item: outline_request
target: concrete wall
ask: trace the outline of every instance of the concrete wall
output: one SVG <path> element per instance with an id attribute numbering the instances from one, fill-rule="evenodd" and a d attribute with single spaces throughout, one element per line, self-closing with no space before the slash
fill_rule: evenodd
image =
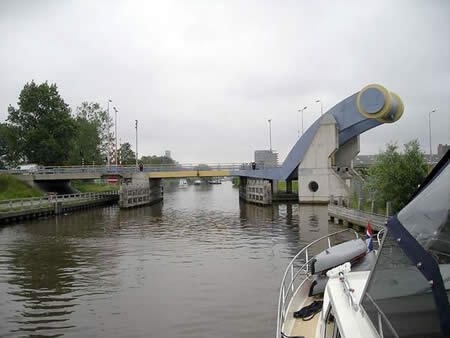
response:
<path id="1" fill-rule="evenodd" d="M 298 169 L 299 183 L 299 203 L 328 203 L 330 195 L 339 196 L 348 196 L 350 192 L 344 181 L 336 174 L 332 168 L 335 160 L 335 155 L 339 148 L 338 137 L 338 131 L 336 127 L 336 122 L 332 115 L 327 114 L 321 121 L 318 129 Z M 316 191 L 312 191 L 316 183 L 318 187 Z"/>
<path id="2" fill-rule="evenodd" d="M 359 135 L 354 137 L 349 140 L 344 144 L 339 147 L 335 154 L 335 166 L 343 168 L 347 167 L 350 168 L 353 160 L 360 151 L 360 139 Z"/>

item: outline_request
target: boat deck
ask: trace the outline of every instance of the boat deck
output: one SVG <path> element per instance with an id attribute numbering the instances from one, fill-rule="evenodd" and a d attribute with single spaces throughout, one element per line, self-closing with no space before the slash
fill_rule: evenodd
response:
<path id="1" fill-rule="evenodd" d="M 283 332 L 288 336 L 298 336 L 306 338 L 314 338 L 316 335 L 316 329 L 320 317 L 321 311 L 317 313 L 311 320 L 306 321 L 300 318 L 294 318 L 293 316 L 293 312 L 297 311 L 304 307 L 309 305 L 315 301 L 323 300 L 323 297 L 314 296 L 312 297 L 307 297 L 302 304 L 298 305 L 294 308 L 289 310 L 289 315 L 292 316 L 287 322 L 291 322 L 286 326 L 287 331 Z M 291 328 L 287 329 L 288 326 Z"/>
<path id="2" fill-rule="evenodd" d="M 320 310 L 311 320 L 305 321 L 300 318 L 299 319 L 295 319 L 293 327 L 290 336 L 302 336 L 306 338 L 314 338 L 316 334 L 316 329 L 321 312 Z M 304 307 L 310 305 L 313 301 L 318 300 L 322 300 L 314 297 L 308 297 L 305 302 Z"/>

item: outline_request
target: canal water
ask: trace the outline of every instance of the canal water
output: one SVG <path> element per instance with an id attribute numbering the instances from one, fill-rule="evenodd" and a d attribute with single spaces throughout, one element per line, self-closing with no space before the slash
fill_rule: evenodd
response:
<path id="1" fill-rule="evenodd" d="M 239 202 L 237 189 L 233 188 L 230 181 L 220 185 L 190 186 L 184 189 L 166 190 L 163 204 L 121 211 L 116 205 L 50 218 L 35 220 L 0 228 L 0 337 L 55 337 L 236 337 L 257 338 L 274 337 L 279 286 L 285 267 L 298 250 L 311 241 L 341 227 L 327 222 L 327 206 L 300 206 L 296 204 L 284 204 L 262 207 Z"/>

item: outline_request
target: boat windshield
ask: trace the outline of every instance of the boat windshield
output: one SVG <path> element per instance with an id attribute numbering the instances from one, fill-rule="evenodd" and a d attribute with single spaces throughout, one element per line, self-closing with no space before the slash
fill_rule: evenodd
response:
<path id="1" fill-rule="evenodd" d="M 442 170 L 438 176 L 431 182 L 406 206 L 399 212 L 398 219 L 400 222 L 424 249 L 432 253 L 439 263 L 450 263 L 450 220 L 449 222 L 450 191 L 449 187 L 450 183 L 450 166 L 446 165 Z"/>
<path id="2" fill-rule="evenodd" d="M 448 322 L 450 279 L 450 243 L 449 202 L 450 168 L 447 153 L 439 167 L 431 173 L 431 179 L 427 178 L 423 186 L 405 208 L 389 220 L 388 227 L 376 264 L 372 272 L 361 305 L 382 337 L 440 337 L 447 332 L 445 328 Z"/>

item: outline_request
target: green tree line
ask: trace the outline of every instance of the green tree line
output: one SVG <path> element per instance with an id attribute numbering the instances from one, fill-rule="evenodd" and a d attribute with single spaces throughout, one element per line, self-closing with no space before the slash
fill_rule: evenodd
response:
<path id="1" fill-rule="evenodd" d="M 32 81 L 24 86 L 19 95 L 17 107 L 10 105 L 8 109 L 8 116 L 5 123 L 0 123 L 0 168 L 14 167 L 21 163 L 35 163 L 44 166 L 94 164 L 105 164 L 111 140 L 115 136 L 111 133 L 113 122 L 107 111 L 100 104 L 93 102 L 82 102 L 73 113 L 60 94 L 56 85 L 46 82 L 39 84 Z M 129 142 L 121 145 L 118 152 L 121 164 L 126 165 L 131 165 L 136 163 L 135 154 Z M 175 163 L 170 158 L 151 156 L 144 156 L 142 159 L 144 163 Z"/>
<path id="2" fill-rule="evenodd" d="M 387 201 L 392 201 L 393 212 L 397 212 L 404 207 L 418 187 L 423 181 L 428 173 L 429 169 L 425 159 L 424 154 L 420 149 L 420 145 L 417 139 L 404 144 L 403 152 L 399 151 L 398 145 L 394 143 L 387 144 L 386 149 L 378 154 L 375 164 L 367 170 L 367 183 L 365 188 L 368 193 L 380 206 L 385 205 Z"/>

